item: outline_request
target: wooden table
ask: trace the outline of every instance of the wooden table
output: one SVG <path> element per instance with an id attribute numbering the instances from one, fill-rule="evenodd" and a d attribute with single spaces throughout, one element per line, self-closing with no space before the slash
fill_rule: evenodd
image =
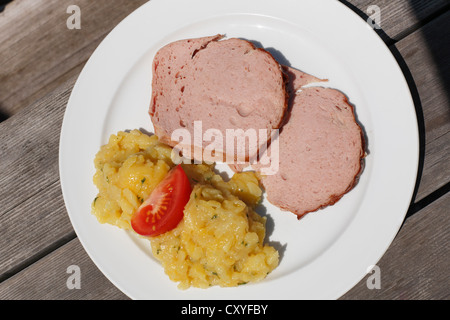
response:
<path id="1" fill-rule="evenodd" d="M 97 268 L 85 252 L 76 235 L 69 220 L 61 193 L 58 169 L 58 148 L 61 125 L 67 102 L 74 84 L 86 61 L 105 36 L 124 18 L 146 1 L 138 0 L 13 0 L 0 15 L 0 186 L 0 299 L 128 299 Z M 415 194 L 405 221 L 391 246 L 379 262 L 381 288 L 370 290 L 367 285 L 367 276 L 341 299 L 450 299 L 449 257 L 450 155 L 450 2 L 445 0 L 351 0 L 341 1 L 365 19 L 374 13 L 368 7 L 374 4 L 381 9 L 379 34 L 396 57 L 408 80 L 415 102 L 421 138 L 420 170 Z M 69 30 L 66 25 L 68 6 L 76 4 L 82 11 L 81 29 Z M 65 284 L 69 276 L 66 269 L 71 265 L 79 265 L 82 275 L 82 285 L 80 289 L 69 290 Z"/>

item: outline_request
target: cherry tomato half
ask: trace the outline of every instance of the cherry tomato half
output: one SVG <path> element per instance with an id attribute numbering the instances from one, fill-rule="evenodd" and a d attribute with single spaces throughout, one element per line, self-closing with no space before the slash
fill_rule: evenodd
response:
<path id="1" fill-rule="evenodd" d="M 180 164 L 169 171 L 166 177 L 161 181 L 133 215 L 131 219 L 131 225 L 134 231 L 139 234 L 145 236 L 156 236 L 174 229 L 183 218 L 183 211 L 185 206 L 189 200 L 191 192 L 191 186 L 186 174 Z"/>

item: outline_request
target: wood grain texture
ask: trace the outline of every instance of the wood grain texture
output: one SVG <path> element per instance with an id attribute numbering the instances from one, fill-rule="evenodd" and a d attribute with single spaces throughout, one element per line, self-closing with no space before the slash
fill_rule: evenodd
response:
<path id="1" fill-rule="evenodd" d="M 59 184 L 58 163 L 59 136 L 63 114 L 74 83 L 85 62 L 106 34 L 125 16 L 145 1 L 141 0 L 114 0 L 114 5 L 108 0 L 14 0 L 0 16 L 0 113 L 14 116 L 0 124 L 0 247 L 0 299 L 127 299 L 99 271 L 84 251 L 73 230 L 65 209 Z M 390 36 L 402 39 L 391 48 L 397 50 L 412 77 L 423 119 L 424 150 L 423 168 L 416 202 L 429 195 L 449 181 L 450 173 L 450 119 L 449 78 L 450 54 L 448 21 L 450 13 L 442 13 L 422 28 L 403 38 L 407 34 L 444 9 L 444 1 L 412 1 L 415 5 L 411 12 L 405 1 L 355 1 L 349 1 L 364 11 L 371 3 L 382 7 L 382 26 Z M 450 298 L 445 292 L 449 286 L 447 277 L 448 249 L 439 243 L 448 243 L 448 194 L 408 219 L 379 265 L 382 271 L 382 291 L 367 290 L 364 280 L 346 295 L 343 299 L 405 299 Z M 65 23 L 68 16 L 65 10 L 69 4 L 78 4 L 82 10 L 82 30 L 67 30 Z M 69 291 L 65 284 L 67 267 L 72 264 L 79 265 L 82 271 L 82 289 Z M 422 7 L 422 16 L 416 17 L 412 12 Z"/>
<path id="2" fill-rule="evenodd" d="M 133 11 L 146 2 L 147 0 L 38 0 L 15 0 L 7 6 L 0 16 L 0 110 L 5 114 L 12 115 L 22 108 L 50 92 L 71 77 L 80 73 L 85 63 L 104 37 L 122 20 Z M 66 12 L 69 5 L 79 5 L 81 12 L 81 29 L 68 30 L 66 23 L 70 15 Z"/>
<path id="3" fill-rule="evenodd" d="M 52 246 L 73 231 L 65 209 L 60 190 L 59 179 L 58 159 L 59 139 L 63 115 L 75 78 L 63 85 L 52 94 L 23 109 L 13 117 L 0 124 L 0 223 L 0 279 L 8 275 L 22 264 Z"/>
<path id="4" fill-rule="evenodd" d="M 405 222 L 396 238 L 386 253 L 377 264 L 380 268 L 381 288 L 369 290 L 367 286 L 367 276 L 340 299 L 346 300 L 359 299 L 450 299 L 450 280 L 446 266 L 450 264 L 449 239 L 450 218 L 447 211 L 450 206 L 450 194 L 447 194 L 429 206 L 413 216 Z M 0 284 L 0 299 L 129 299 L 103 276 L 87 255 L 78 240 L 74 239 L 68 243 L 19 273 Z M 81 268 L 81 290 L 70 290 L 66 288 L 67 272 L 67 267 L 74 264 Z"/>
<path id="5" fill-rule="evenodd" d="M 18 273 L 12 277 L 0 284 L 0 300 L 82 300 L 127 300 L 129 298 L 116 288 L 97 268 L 84 250 L 78 239 L 74 239 L 65 245 L 57 249 L 34 264 Z M 68 271 L 69 266 L 78 266 L 80 271 L 80 288 L 69 289 L 67 286 L 67 280 L 73 273 Z"/>
<path id="6" fill-rule="evenodd" d="M 386 35 L 385 40 L 390 44 L 403 38 L 419 28 L 439 13 L 444 11 L 450 7 L 449 1 L 445 0 L 358 0 L 339 0 L 348 6 L 366 20 L 369 17 L 373 16 L 375 11 L 370 10 L 370 6 L 377 6 L 380 10 L 380 21 L 381 33 Z"/>
<path id="7" fill-rule="evenodd" d="M 419 122 L 423 119 L 424 127 L 424 149 L 423 170 L 417 195 L 415 200 L 418 201 L 450 181 L 450 39 L 450 28 L 448 22 L 450 18 L 450 10 L 395 45 L 405 61 L 408 67 L 415 84 L 420 101 L 417 102 L 422 110 L 422 115 L 418 114 Z"/>
<path id="8" fill-rule="evenodd" d="M 342 299 L 394 299 L 405 300 L 450 299 L 450 280 L 448 267 L 450 263 L 450 252 L 449 248 L 450 236 L 449 232 L 450 226 L 450 217 L 448 213 L 450 206 L 450 193 L 448 193 L 427 207 L 414 215 L 405 222 L 389 249 L 377 264 L 380 269 L 380 289 L 368 289 L 367 280 L 372 274 L 368 275 L 355 287 L 342 297 Z"/>
<path id="9" fill-rule="evenodd" d="M 72 76 L 78 75 L 87 60 L 104 37 L 124 18 L 147 0 L 31 0 L 14 0 L 0 15 L 0 112 L 6 117 L 12 115 L 22 108 L 51 91 Z M 418 26 L 424 21 L 438 12 L 442 11 L 448 4 L 448 0 L 434 0 L 430 1 L 416 0 L 374 0 L 353 0 L 344 2 L 363 15 L 371 14 L 367 11 L 370 5 L 378 5 L 381 10 L 381 26 L 388 36 L 394 39 L 406 34 Z M 65 26 L 69 15 L 66 11 L 69 5 L 78 5 L 81 10 L 82 30 L 70 30 Z"/>

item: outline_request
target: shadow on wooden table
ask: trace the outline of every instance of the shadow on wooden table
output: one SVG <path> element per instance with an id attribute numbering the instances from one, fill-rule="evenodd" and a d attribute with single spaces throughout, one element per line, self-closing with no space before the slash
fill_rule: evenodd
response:
<path id="1" fill-rule="evenodd" d="M 420 3 L 415 0 L 409 0 L 409 4 L 420 24 L 420 34 L 427 45 L 427 51 L 431 55 L 439 73 L 440 81 L 443 85 L 450 101 L 450 72 L 446 57 L 450 57 L 450 24 L 444 22 L 441 28 L 427 28 L 425 25 L 432 21 L 437 20 L 441 17 L 441 21 L 446 19 L 439 16 L 448 14 L 450 7 L 450 3 L 431 15 L 427 16 L 420 7 Z M 417 180 L 412 199 L 406 218 L 417 212 L 446 193 L 450 191 L 450 183 L 448 183 L 416 203 L 415 200 L 423 171 L 425 152 L 425 123 L 422 105 L 415 81 L 405 61 L 395 45 L 396 41 L 387 35 L 382 28 L 374 29 L 380 37 L 387 45 L 398 63 L 404 75 L 409 87 L 413 99 L 416 112 L 419 131 L 419 141 L 420 145 L 419 162 L 419 166 L 417 174 Z M 367 22 L 370 18 L 366 13 L 345 0 L 339 0 Z M 448 110 L 448 117 L 450 117 L 450 107 Z"/>
<path id="2" fill-rule="evenodd" d="M 409 214 L 414 205 L 414 201 L 420 184 L 420 177 L 422 176 L 425 150 L 425 125 L 422 106 L 418 90 L 412 75 L 405 61 L 400 53 L 394 45 L 395 41 L 386 34 L 382 28 L 379 27 L 374 29 L 380 37 L 386 44 L 397 61 L 404 75 L 409 87 L 414 104 L 418 123 L 420 148 L 419 159 L 419 165 L 417 175 L 417 179 L 412 199 L 408 213 Z M 351 9 L 367 22 L 370 18 L 366 13 L 345 0 L 339 0 Z"/>
<path id="3" fill-rule="evenodd" d="M 0 11 L 1 13 L 4 9 L 6 5 L 7 4 L 12 1 L 14 0 L 0 0 Z"/>
<path id="4" fill-rule="evenodd" d="M 7 119 L 8 119 L 10 115 L 6 114 L 3 110 L 0 104 L 0 122 L 2 122 Z M 0 0 L 0 12 L 2 12 L 7 4 L 13 0 Z"/>
<path id="5" fill-rule="evenodd" d="M 0 122 L 2 122 L 9 118 L 10 115 L 9 115 L 3 111 L 2 110 L 2 109 L 0 104 Z"/>
<path id="6" fill-rule="evenodd" d="M 433 14 L 427 17 L 423 17 L 423 11 L 418 6 L 418 2 L 414 0 L 409 0 L 410 5 L 413 10 L 417 20 L 421 21 L 423 26 L 420 30 L 420 34 L 426 43 L 428 52 L 432 57 L 434 63 L 439 74 L 440 82 L 443 86 L 447 96 L 447 101 L 450 101 L 450 68 L 448 61 L 450 54 L 450 25 L 448 22 L 450 18 L 450 2 L 445 6 Z M 445 185 L 436 190 L 428 196 L 413 204 L 407 214 L 407 217 L 409 217 L 440 197 L 450 191 L 450 182 L 447 182 Z M 424 150 L 425 138 L 421 136 L 421 150 Z M 432 19 L 436 26 L 428 28 L 426 26 Z M 450 106 L 447 106 L 447 114 L 445 118 L 450 119 Z M 421 151 L 421 158 L 423 161 L 423 155 Z M 416 189 L 417 192 L 417 184 Z"/>
<path id="7" fill-rule="evenodd" d="M 407 64 L 395 45 L 396 41 L 388 36 L 383 29 L 378 26 L 374 29 L 380 37 L 386 44 L 397 61 L 404 75 L 409 87 L 414 102 L 418 125 L 420 149 L 419 158 L 419 164 L 416 184 L 409 209 L 406 215 L 407 218 L 420 210 L 450 190 L 450 184 L 448 183 L 431 194 L 417 202 L 415 200 L 418 190 L 424 167 L 425 147 L 425 124 L 422 104 L 416 84 Z M 448 24 L 443 29 L 441 34 L 437 36 L 434 29 L 431 31 L 426 28 L 421 28 L 420 32 L 427 45 L 427 49 L 432 56 L 437 69 L 439 72 L 441 82 L 444 86 L 448 95 L 450 92 L 450 76 L 449 67 L 441 57 L 450 57 L 450 28 Z M 430 16 L 426 17 L 420 9 L 417 1 L 413 0 L 409 0 L 411 8 L 413 9 L 418 21 L 421 21 L 421 26 L 426 24 L 444 13 L 450 9 L 450 3 L 439 11 Z M 338 0 L 351 9 L 367 22 L 370 18 L 366 13 L 345 0 Z"/>

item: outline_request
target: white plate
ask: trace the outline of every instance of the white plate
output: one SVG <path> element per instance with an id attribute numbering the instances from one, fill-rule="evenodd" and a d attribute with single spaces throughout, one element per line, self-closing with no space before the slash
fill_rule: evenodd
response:
<path id="1" fill-rule="evenodd" d="M 240 0 L 217 1 L 205 0 L 153 0 L 137 10 L 117 26 L 104 40 L 86 64 L 72 92 L 65 115 L 60 139 L 60 175 L 63 194 L 71 222 L 84 248 L 101 271 L 124 293 L 134 299 L 334 299 L 340 297 L 364 277 L 369 266 L 376 264 L 389 246 L 400 227 L 410 202 L 416 180 L 419 148 L 416 116 L 409 90 L 399 66 L 385 45 L 367 23 L 336 0 L 284 0 L 280 1 Z M 106 143 L 109 135 L 121 130 L 140 128 L 152 132 L 152 125 L 147 113 L 151 94 L 151 62 L 158 48 L 174 40 L 218 34 L 253 40 L 296 68 L 330 80 L 329 86 L 342 90 L 356 107 L 357 116 L 366 133 L 369 153 L 366 159 L 365 168 L 358 185 L 333 206 L 308 215 L 299 222 L 292 213 L 282 212 L 264 200 L 268 221 L 269 241 L 282 249 L 282 258 L 279 266 L 263 282 L 232 288 L 219 288 L 178 290 L 176 284 L 168 279 L 162 268 L 151 255 L 148 242 L 139 240 L 129 233 L 108 225 L 100 225 L 89 210 L 97 191 L 91 180 L 94 173 L 93 159 L 100 146 Z"/>

